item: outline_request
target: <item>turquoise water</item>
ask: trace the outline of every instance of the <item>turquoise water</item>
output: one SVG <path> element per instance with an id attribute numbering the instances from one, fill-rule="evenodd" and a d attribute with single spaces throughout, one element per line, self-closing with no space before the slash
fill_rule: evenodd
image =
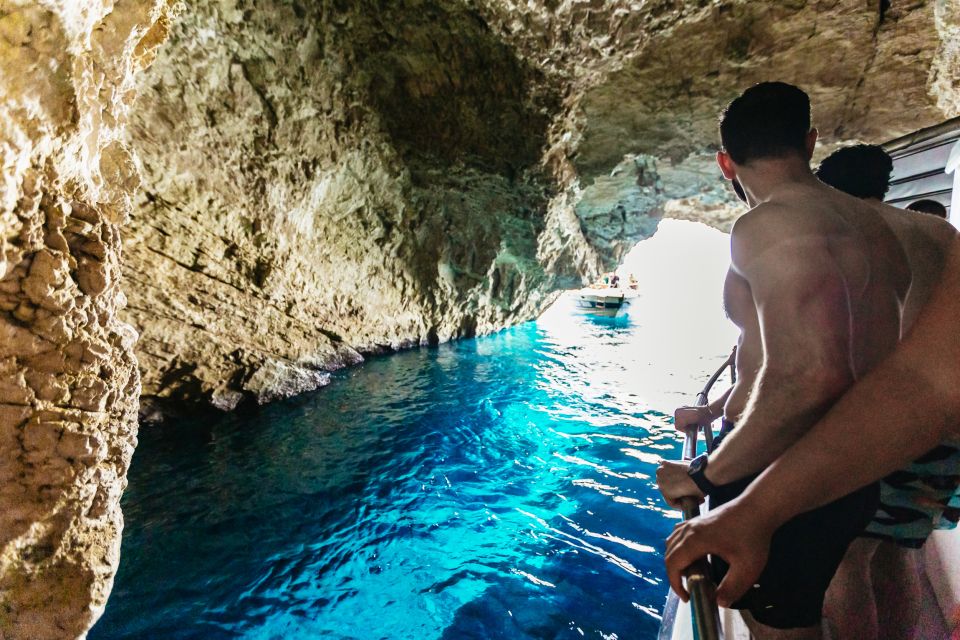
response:
<path id="1" fill-rule="evenodd" d="M 377 358 L 336 375 L 328 388 L 291 400 L 210 420 L 143 428 L 123 502 L 126 521 L 120 570 L 105 614 L 89 636 L 95 640 L 129 638 L 214 639 L 282 639 L 654 638 L 664 600 L 663 541 L 679 517 L 663 505 L 654 487 L 654 470 L 661 457 L 676 457 L 680 446 L 667 417 L 676 404 L 687 401 L 730 347 L 730 333 L 693 331 L 700 324 L 718 325 L 714 315 L 704 321 L 695 302 L 681 302 L 705 270 L 717 269 L 709 260 L 692 269 L 678 287 L 648 287 L 628 319 L 596 320 L 572 315 L 564 302 L 538 321 L 488 337 Z"/>

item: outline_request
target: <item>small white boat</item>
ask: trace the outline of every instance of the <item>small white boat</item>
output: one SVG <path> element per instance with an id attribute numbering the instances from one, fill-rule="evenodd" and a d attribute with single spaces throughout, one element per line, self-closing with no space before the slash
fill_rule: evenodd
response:
<path id="1" fill-rule="evenodd" d="M 612 317 L 626 313 L 631 302 L 637 295 L 636 290 L 617 287 L 605 287 L 591 286 L 580 290 L 576 294 L 575 298 L 578 309 L 582 312 L 597 316 Z"/>
<path id="2" fill-rule="evenodd" d="M 613 271 L 605 274 L 597 281 L 582 289 L 575 292 L 574 297 L 578 310 L 586 314 L 604 317 L 614 317 L 626 314 L 631 303 L 638 295 L 638 282 L 632 273 L 625 280 Z"/>

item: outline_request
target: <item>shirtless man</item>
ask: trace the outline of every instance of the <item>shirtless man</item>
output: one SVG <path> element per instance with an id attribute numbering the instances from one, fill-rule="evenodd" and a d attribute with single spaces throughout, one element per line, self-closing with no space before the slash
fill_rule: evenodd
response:
<path id="1" fill-rule="evenodd" d="M 701 456 L 688 465 L 665 462 L 657 472 L 661 492 L 672 505 L 684 496 L 709 497 L 712 509 L 742 494 L 753 478 L 800 438 L 858 378 L 894 349 L 900 334 L 900 310 L 911 280 L 906 257 L 894 234 L 869 205 L 822 185 L 808 168 L 817 134 L 810 126 L 809 98 L 799 89 L 782 83 L 763 83 L 749 89 L 726 108 L 719 128 L 724 149 L 716 156 L 725 179 L 738 179 L 752 208 L 735 223 L 731 239 L 731 266 L 723 295 L 729 316 L 741 329 L 736 362 L 741 377 L 726 401 L 724 417 L 735 426 L 709 458 Z M 819 638 L 824 593 L 848 546 L 875 513 L 878 487 L 872 485 L 786 523 L 774 536 L 767 566 L 757 582 L 734 607 L 742 610 L 746 623 L 757 638 Z M 726 566 L 715 557 L 715 564 L 723 574 Z"/>
<path id="2" fill-rule="evenodd" d="M 908 640 L 913 637 L 920 611 L 919 549 L 935 528 L 952 528 L 957 523 L 944 516 L 960 481 L 960 448 L 940 444 L 903 469 L 881 481 L 881 506 L 862 536 L 852 543 L 828 591 L 825 612 L 835 626 L 839 639 L 874 638 Z M 873 206 L 893 231 L 905 249 L 912 275 L 912 281 L 903 312 L 901 329 L 903 336 L 908 333 L 940 279 L 948 253 L 957 235 L 955 228 L 943 219 L 902 210 L 883 203 L 893 167 L 892 159 L 882 148 L 874 145 L 856 145 L 837 150 L 821 163 L 816 175 L 824 183 L 863 200 Z"/>
<path id="3" fill-rule="evenodd" d="M 723 606 L 735 600 L 753 584 L 765 566 L 774 532 L 796 515 L 814 509 L 905 466 L 938 444 L 960 446 L 960 332 L 956 331 L 960 308 L 960 239 L 956 239 L 938 286 L 908 335 L 891 356 L 853 386 L 822 420 L 752 483 L 743 495 L 703 516 L 678 525 L 668 539 L 665 558 L 669 582 L 684 601 L 688 599 L 681 576 L 683 570 L 695 560 L 708 554 L 719 555 L 730 563 L 730 570 L 718 587 L 717 600 Z"/>

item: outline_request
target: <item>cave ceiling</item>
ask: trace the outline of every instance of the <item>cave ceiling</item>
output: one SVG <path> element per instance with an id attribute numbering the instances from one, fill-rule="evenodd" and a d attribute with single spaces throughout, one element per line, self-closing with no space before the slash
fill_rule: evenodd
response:
<path id="1" fill-rule="evenodd" d="M 572 287 L 615 265 L 637 241 L 653 233 L 664 214 L 728 228 L 741 210 L 713 165 L 718 110 L 744 87 L 769 78 L 794 82 L 810 92 L 824 149 L 852 140 L 883 141 L 955 114 L 953 46 L 943 40 L 957 19 L 944 3 L 924 2 L 884 5 L 859 0 L 725 1 L 602 1 L 422 0 L 315 2 L 225 0 L 188 4 L 152 68 L 142 76 L 128 140 L 143 166 L 144 187 L 127 236 L 128 319 L 141 333 L 141 359 L 147 396 L 214 398 L 218 406 L 231 407 L 245 394 L 274 397 L 278 367 L 303 368 L 294 389 L 323 383 L 321 372 L 372 352 L 488 332 L 536 315 L 558 289 Z"/>

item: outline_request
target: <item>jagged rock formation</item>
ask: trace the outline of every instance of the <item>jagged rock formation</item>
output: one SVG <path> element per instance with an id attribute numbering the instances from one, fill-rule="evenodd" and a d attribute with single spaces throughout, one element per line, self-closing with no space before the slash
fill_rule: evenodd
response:
<path id="1" fill-rule="evenodd" d="M 773 77 L 795 82 L 810 91 L 825 142 L 892 137 L 956 112 L 956 12 L 948 3 L 868 4 L 854 0 L 780 2 L 517 2 L 512 0 L 356 2 L 343 5 L 276 2 L 193 2 L 142 85 L 130 142 L 142 158 L 145 184 L 127 240 L 128 319 L 142 334 L 139 351 L 148 410 L 153 400 L 206 402 L 228 410 L 249 394 L 263 401 L 325 384 L 325 371 L 360 360 L 362 353 L 486 332 L 532 317 L 550 300 L 549 291 L 574 285 L 612 265 L 663 216 L 702 220 L 728 229 L 740 210 L 713 168 L 716 113 L 746 85 Z"/>
<path id="2" fill-rule="evenodd" d="M 559 163 L 570 160 L 561 177 L 587 184 L 616 165 L 627 154 L 649 154 L 657 159 L 656 168 L 665 187 L 664 215 L 704 221 L 728 229 L 739 210 L 727 190 L 716 184 L 714 165 L 716 116 L 724 104 L 750 83 L 778 78 L 803 86 L 813 99 L 815 121 L 821 132 L 821 157 L 838 144 L 856 140 L 879 142 L 960 113 L 957 97 L 960 18 L 957 3 L 940 0 L 912 3 L 804 0 L 759 3 L 727 0 L 708 2 L 590 2 L 530 3 L 513 0 L 489 0 L 484 14 L 524 56 L 540 58 L 548 72 L 568 85 L 565 114 L 555 128 L 549 158 Z"/>
<path id="3" fill-rule="evenodd" d="M 936 29 L 939 42 L 932 68 L 931 81 L 932 93 L 937 97 L 937 105 L 943 113 L 960 113 L 960 3 L 943 0 L 938 0 L 935 5 Z"/>
<path id="4" fill-rule="evenodd" d="M 133 351 L 137 334 L 116 315 L 125 302 L 120 286 L 120 234 L 139 181 L 133 159 L 119 136 L 133 96 L 133 77 L 151 59 L 167 28 L 167 8 L 164 2 L 7 2 L 0 4 L 0 149 L 3 157 L 0 187 L 0 638 L 41 640 L 80 637 L 102 612 L 117 566 L 122 525 L 119 501 L 136 439 L 136 405 L 140 389 Z"/>
<path id="5" fill-rule="evenodd" d="M 665 214 L 729 225 L 738 210 L 712 168 L 717 110 L 748 83 L 773 78 L 796 82 L 811 92 L 825 142 L 886 139 L 960 113 L 958 7 L 947 0 L 907 3 L 818 0 L 758 3 L 745 0 L 412 0 L 340 2 L 223 0 L 190 2 L 171 26 L 166 0 L 6 1 L 0 11 L 0 373 L 0 639 L 81 636 L 104 604 L 116 565 L 121 520 L 117 504 L 135 441 L 138 380 L 132 354 L 136 334 L 117 317 L 120 312 L 142 334 L 137 350 L 147 400 L 187 406 L 196 401 L 228 410 L 248 395 L 264 402 L 324 385 L 330 369 L 359 361 L 361 354 L 489 331 L 536 315 L 558 287 L 572 286 L 614 263 Z M 157 61 L 133 91 L 136 75 L 156 54 Z"/>
<path id="6" fill-rule="evenodd" d="M 555 188 L 538 163 L 559 98 L 529 61 L 521 60 L 472 10 L 457 3 L 359 2 L 342 9 L 277 1 L 253 4 L 196 3 L 182 19 L 144 82 L 130 137 L 142 160 L 146 184 L 127 242 L 128 319 L 142 333 L 139 353 L 147 396 L 177 401 L 210 398 L 215 406 L 231 409 L 247 392 L 262 401 L 321 385 L 329 378 L 318 372 L 358 361 L 366 353 L 487 332 L 538 313 L 554 288 L 579 283 L 582 268 L 568 264 L 563 272 L 547 270 L 537 254 L 548 200 Z M 614 265 L 620 255 L 654 228 L 610 202 L 610 210 L 580 211 L 598 231 L 600 258 L 576 226 L 572 231 L 591 270 Z M 641 209 L 656 219 L 656 201 L 650 198 Z"/>

